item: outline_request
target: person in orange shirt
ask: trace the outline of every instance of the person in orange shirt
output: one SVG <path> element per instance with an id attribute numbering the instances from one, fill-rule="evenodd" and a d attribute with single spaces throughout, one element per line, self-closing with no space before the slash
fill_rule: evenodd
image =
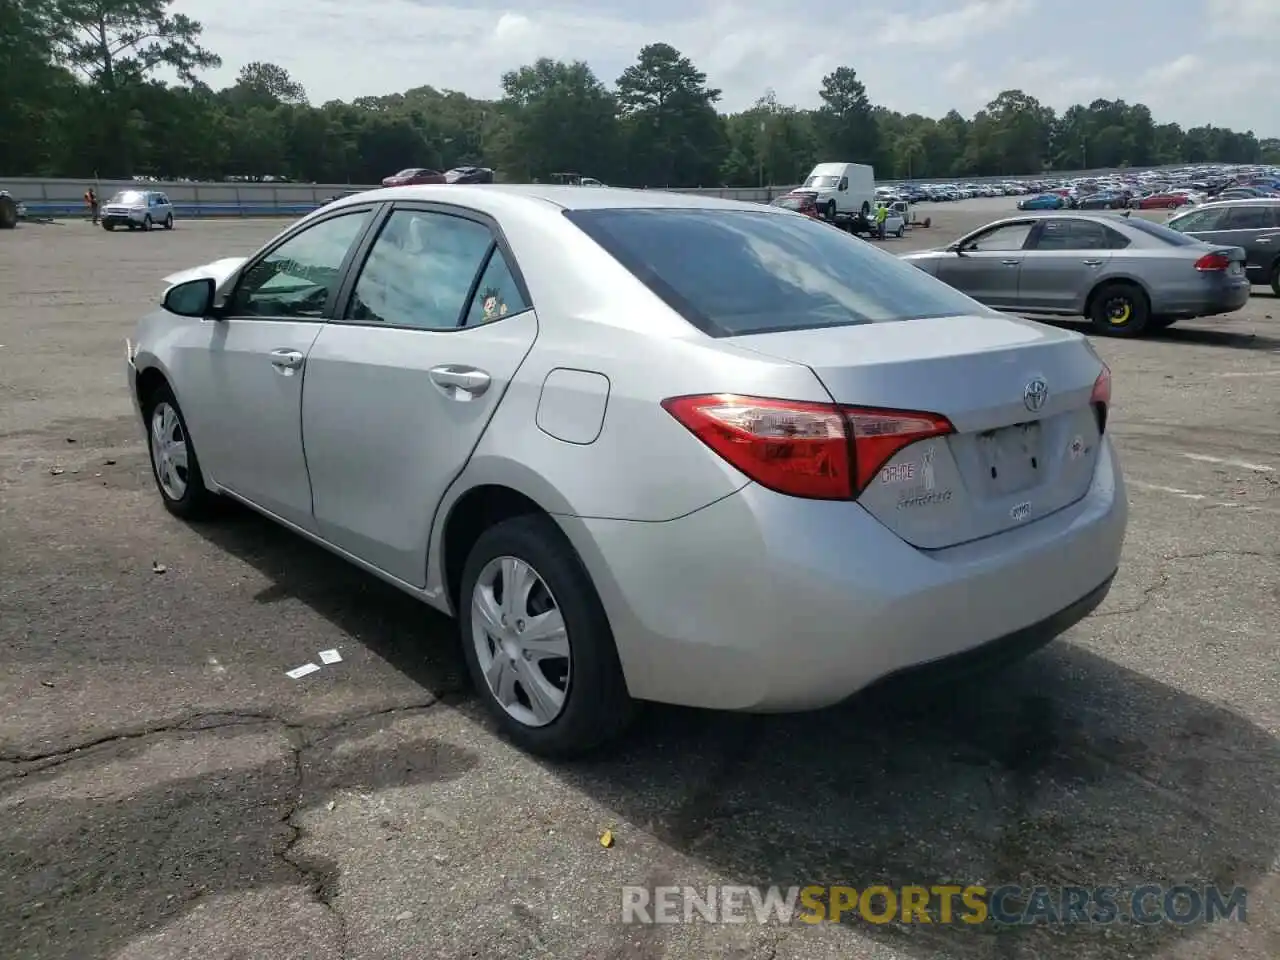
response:
<path id="1" fill-rule="evenodd" d="M 97 196 L 94 189 L 91 186 L 84 194 L 85 203 L 89 208 L 91 214 L 92 222 L 96 225 L 99 221 L 99 205 Z"/>

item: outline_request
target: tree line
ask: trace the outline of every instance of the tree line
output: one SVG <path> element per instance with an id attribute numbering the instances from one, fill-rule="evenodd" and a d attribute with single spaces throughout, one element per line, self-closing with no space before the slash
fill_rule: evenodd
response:
<path id="1" fill-rule="evenodd" d="M 199 71 L 221 66 L 220 56 L 201 45 L 201 24 L 170 10 L 172 0 L 4 0 L 0 5 L 0 175 L 51 177 L 154 177 L 202 179 L 281 176 L 301 181 L 367 184 L 405 167 L 491 166 L 506 180 L 546 179 L 555 172 L 575 172 L 620 185 L 677 186 L 788 184 L 800 181 L 815 162 L 835 160 L 874 164 L 880 178 L 960 178 L 1198 162 L 1280 163 L 1280 140 L 1213 126 L 1190 128 L 1158 122 L 1146 105 L 1100 99 L 1057 112 L 1021 90 L 1006 90 L 970 119 L 953 110 L 940 119 L 899 113 L 872 103 L 853 66 L 841 66 L 823 79 L 817 110 L 784 105 L 768 90 L 750 109 L 726 115 L 717 109 L 722 95 L 688 57 L 666 43 L 647 44 L 610 87 L 583 61 L 539 60 L 503 74 L 501 99 L 487 100 L 425 86 L 394 94 L 312 105 L 301 85 L 278 65 L 258 62 L 243 67 L 235 84 L 217 91 L 199 80 Z M 157 79 L 161 72 L 179 77 L 178 84 Z"/>

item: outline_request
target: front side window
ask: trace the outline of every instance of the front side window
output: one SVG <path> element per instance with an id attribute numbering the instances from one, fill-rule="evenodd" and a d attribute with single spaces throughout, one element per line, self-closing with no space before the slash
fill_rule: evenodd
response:
<path id="1" fill-rule="evenodd" d="M 229 314 L 243 316 L 320 318 L 337 289 L 342 265 L 349 251 L 365 225 L 368 212 L 357 212 L 327 219 L 306 228 L 277 247 L 247 270 L 233 294 L 228 309 Z"/>
<path id="2" fill-rule="evenodd" d="M 397 209 L 384 225 L 363 267 L 346 312 L 346 321 L 434 330 L 457 329 L 477 277 L 494 242 L 487 226 L 469 219 L 432 212 Z"/>
<path id="3" fill-rule="evenodd" d="M 986 232 L 967 242 L 962 249 L 967 251 L 982 252 L 996 251 L 1001 252 L 1022 250 L 1035 224 L 1028 222 L 1021 222 L 1002 226 Z"/>
<path id="4" fill-rule="evenodd" d="M 568 210 L 563 214 L 599 244 L 668 305 L 705 333 L 719 337 L 821 327 L 896 321 L 986 312 L 986 308 L 913 266 L 827 224 L 782 213 L 707 209 L 620 209 Z"/>

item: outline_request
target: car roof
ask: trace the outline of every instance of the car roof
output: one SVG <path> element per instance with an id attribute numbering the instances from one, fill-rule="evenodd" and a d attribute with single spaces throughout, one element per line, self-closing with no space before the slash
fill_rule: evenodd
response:
<path id="1" fill-rule="evenodd" d="M 1234 199 L 1210 201 L 1191 208 L 1187 212 L 1191 212 L 1208 207 L 1251 206 L 1262 204 L 1280 204 L 1280 198 L 1272 197 L 1251 197 Z"/>
<path id="2" fill-rule="evenodd" d="M 686 194 L 663 191 L 612 187 L 584 188 L 577 186 L 546 184 L 433 184 L 381 188 L 363 192 L 338 203 L 388 202 L 397 200 L 457 204 L 495 215 L 535 206 L 574 210 L 653 208 L 741 210 L 773 212 L 768 204 L 723 199 L 696 194 Z"/>

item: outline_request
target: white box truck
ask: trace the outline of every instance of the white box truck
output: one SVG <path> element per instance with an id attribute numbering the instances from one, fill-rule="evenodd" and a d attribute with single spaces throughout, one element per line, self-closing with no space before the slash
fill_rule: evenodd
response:
<path id="1" fill-rule="evenodd" d="M 819 163 L 794 193 L 812 195 L 820 215 L 831 221 L 869 214 L 874 208 L 876 200 L 874 170 L 869 164 L 833 163 Z"/>

